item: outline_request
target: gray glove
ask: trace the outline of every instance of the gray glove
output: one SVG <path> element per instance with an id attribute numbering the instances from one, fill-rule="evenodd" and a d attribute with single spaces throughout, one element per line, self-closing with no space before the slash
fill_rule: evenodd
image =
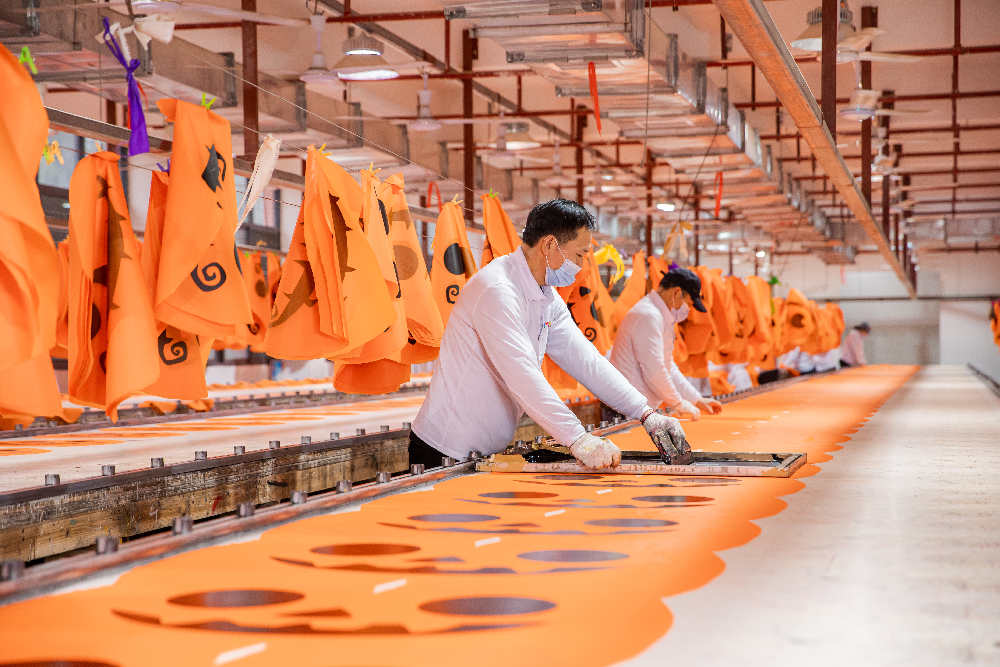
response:
<path id="1" fill-rule="evenodd" d="M 585 432 L 580 438 L 573 442 L 569 449 L 572 455 L 583 465 L 590 468 L 603 468 L 616 466 L 620 463 L 621 453 L 619 449 L 608 440 Z"/>
<path id="2" fill-rule="evenodd" d="M 665 463 L 676 465 L 688 464 L 693 462 L 693 456 L 684 432 L 678 420 L 655 412 L 651 412 L 641 420 L 652 441 L 659 451 Z"/>

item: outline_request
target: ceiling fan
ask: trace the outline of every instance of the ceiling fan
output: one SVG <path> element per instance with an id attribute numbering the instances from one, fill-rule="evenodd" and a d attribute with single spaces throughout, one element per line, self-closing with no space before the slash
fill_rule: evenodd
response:
<path id="1" fill-rule="evenodd" d="M 920 57 L 911 55 L 876 51 L 865 51 L 875 37 L 887 31 L 873 27 L 856 30 L 852 24 L 853 14 L 847 7 L 846 0 L 841 0 L 840 5 L 837 38 L 837 63 L 856 62 L 860 60 L 888 62 L 914 62 L 920 60 Z M 822 8 L 816 8 L 807 13 L 807 28 L 789 46 L 818 54 L 822 48 Z"/>
<path id="2" fill-rule="evenodd" d="M 880 92 L 859 87 L 853 90 L 847 106 L 839 110 L 839 115 L 846 119 L 860 122 L 871 119 L 877 116 L 910 116 L 928 113 L 928 110 L 887 109 L 879 107 L 879 100 Z"/>

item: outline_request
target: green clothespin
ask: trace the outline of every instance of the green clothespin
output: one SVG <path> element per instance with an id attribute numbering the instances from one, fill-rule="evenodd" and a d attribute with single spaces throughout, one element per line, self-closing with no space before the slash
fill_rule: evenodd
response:
<path id="1" fill-rule="evenodd" d="M 26 65 L 33 75 L 37 75 L 38 71 L 29 48 L 28 46 L 23 46 L 20 53 L 18 60 Z"/>
<path id="2" fill-rule="evenodd" d="M 768 284 L 772 286 L 780 284 L 780 282 L 777 276 L 772 274 L 768 280 Z"/>
<path id="3" fill-rule="evenodd" d="M 207 110 L 211 110 L 212 105 L 217 101 L 217 98 L 213 97 L 209 100 L 207 94 L 203 92 L 201 96 L 201 105 Z"/>
<path id="4" fill-rule="evenodd" d="M 498 193 L 494 191 L 492 187 L 490 187 L 487 196 L 489 196 L 494 198 L 498 198 Z"/>

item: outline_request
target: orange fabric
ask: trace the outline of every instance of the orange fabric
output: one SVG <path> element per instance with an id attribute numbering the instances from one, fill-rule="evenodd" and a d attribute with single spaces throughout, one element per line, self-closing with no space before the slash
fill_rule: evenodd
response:
<path id="1" fill-rule="evenodd" d="M 209 338 L 246 340 L 248 327 L 253 322 L 234 240 L 237 219 L 230 126 L 227 120 L 201 106 L 173 99 L 161 99 L 157 104 L 167 120 L 174 123 L 170 178 L 164 206 L 162 239 L 158 264 L 154 307 L 157 318 L 179 330 Z"/>
<path id="2" fill-rule="evenodd" d="M 657 256 L 650 256 L 647 260 L 649 266 L 648 283 L 648 287 L 646 291 L 655 290 L 664 276 L 669 272 L 669 262 Z"/>
<path id="3" fill-rule="evenodd" d="M 51 357 L 66 359 L 68 354 L 67 342 L 68 336 L 68 286 L 69 264 L 69 245 L 67 240 L 63 240 L 57 246 L 57 252 L 59 260 L 59 292 L 57 310 L 56 341 L 49 353 Z"/>
<path id="4" fill-rule="evenodd" d="M 709 360 L 715 363 L 728 363 L 721 353 L 737 344 L 736 339 L 736 333 L 738 321 L 735 307 L 733 301 L 732 286 L 722 275 L 721 269 L 707 269 L 699 266 L 703 295 L 711 293 L 711 300 L 705 302 L 713 322 L 717 338 L 715 346 L 709 353 Z"/>
<path id="5" fill-rule="evenodd" d="M 383 189 L 382 198 L 390 212 L 390 237 L 401 284 L 409 335 L 408 345 L 403 350 L 402 361 L 409 364 L 424 363 L 437 358 L 444 329 L 442 317 L 437 305 L 421 247 L 405 196 L 403 177 L 399 173 L 386 179 Z"/>
<path id="6" fill-rule="evenodd" d="M 69 233 L 70 247 L 68 365 L 68 383 L 70 399 L 79 404 L 103 408 L 112 420 L 117 420 L 117 405 L 127 397 L 143 390 L 157 380 L 159 367 L 156 345 L 157 329 L 149 294 L 140 263 L 140 246 L 133 233 L 118 166 L 118 154 L 100 152 L 86 157 L 78 163 L 71 179 L 69 195 L 70 206 Z"/>
<path id="7" fill-rule="evenodd" d="M 728 371 L 721 370 L 713 370 L 709 372 L 710 389 L 713 396 L 719 396 L 731 393 L 735 390 L 728 380 Z"/>
<path id="8" fill-rule="evenodd" d="M 247 342 L 252 351 L 263 351 L 272 305 L 272 287 L 277 284 L 280 277 L 280 262 L 274 253 L 261 251 L 243 251 L 244 257 L 242 263 L 244 270 L 244 280 L 250 303 L 253 322 L 249 328 Z"/>
<path id="9" fill-rule="evenodd" d="M 283 266 L 265 346 L 270 356 L 287 359 L 312 359 L 346 354 L 357 350 L 386 330 L 394 321 L 395 311 L 375 256 L 358 222 L 363 206 L 362 191 L 356 182 L 340 167 L 310 146 L 307 159 L 304 197 L 288 254 Z"/>
<path id="10" fill-rule="evenodd" d="M 601 310 L 596 302 L 596 296 L 597 284 L 600 280 L 593 257 L 593 251 L 589 249 L 581 269 L 577 274 L 575 282 L 570 287 L 561 287 L 556 290 L 567 303 L 572 319 L 584 334 L 588 340 L 592 342 L 601 354 L 606 354 L 611 347 Z"/>
<path id="11" fill-rule="evenodd" d="M 714 354 L 718 346 L 718 335 L 716 331 L 716 321 L 713 315 L 713 307 L 719 291 L 711 288 L 714 276 L 706 267 L 692 267 L 702 281 L 702 299 L 707 312 L 703 313 L 691 307 L 687 317 L 678 327 L 688 354 L 686 359 L 677 362 L 679 368 L 685 376 L 697 378 L 708 378 L 708 357 Z"/>
<path id="12" fill-rule="evenodd" d="M 632 273 L 627 280 L 618 298 L 614 301 L 610 325 L 610 334 L 613 341 L 616 336 L 617 331 L 627 312 L 647 293 L 646 286 L 647 279 L 646 256 L 644 252 L 640 251 L 635 254 L 632 259 Z"/>
<path id="13" fill-rule="evenodd" d="M 56 248 L 47 228 L 35 180 L 48 131 L 48 120 L 37 89 L 27 69 L 5 48 L 0 48 L 0 82 L 7 102 L 0 104 L 0 179 L 5 189 L 0 205 L 0 337 L 3 352 L 0 356 L 0 414 L 27 425 L 37 415 L 54 416 L 61 414 L 61 401 L 49 353 L 55 345 L 60 295 L 60 263 Z"/>
<path id="14" fill-rule="evenodd" d="M 993 335 L 994 342 L 1000 347 L 1000 300 L 992 302 L 991 314 L 989 318 L 991 331 Z"/>
<path id="15" fill-rule="evenodd" d="M 177 399 L 193 399 L 206 397 L 205 370 L 211 349 L 207 340 L 203 341 L 198 335 L 184 331 L 161 321 L 156 321 L 156 346 L 159 371 L 157 380 L 144 390 L 148 394 Z M 170 178 L 166 173 L 158 172 L 152 174 L 145 234 L 142 249 L 141 264 L 149 293 L 155 295 L 157 291 L 161 257 L 164 244 L 165 217 Z"/>
<path id="16" fill-rule="evenodd" d="M 79 660 L 125 665 L 209 665 L 234 649 L 266 642 L 265 652 L 243 658 L 247 664 L 313 666 L 343 664 L 404 664 L 416 667 L 497 666 L 520 664 L 593 667 L 652 657 L 641 653 L 672 629 L 674 597 L 706 585 L 725 571 L 729 551 L 796 520 L 782 511 L 823 500 L 798 495 L 833 457 L 854 457 L 849 435 L 905 383 L 915 368 L 874 366 L 814 379 L 727 405 L 723 417 L 684 424 L 694 447 L 710 451 L 773 451 L 790 442 L 809 459 L 791 478 L 696 478 L 679 476 L 478 474 L 437 481 L 431 490 L 373 498 L 356 511 L 323 514 L 272 527 L 256 539 L 173 554 L 135 567 L 105 586 L 15 602 L 0 608 L 0 636 L 8 662 Z M 652 450 L 644 429 L 636 428 L 610 437 L 620 448 Z M 149 650 L 168 636 L 171 650 Z M 73 618 L 73 632 L 52 619 Z M 755 600 L 735 599 L 753 614 Z M 397 581 L 391 591 L 378 585 Z"/>
<path id="17" fill-rule="evenodd" d="M 557 390 L 574 390 L 579 387 L 579 383 L 575 378 L 565 371 L 546 354 L 543 359 L 542 368 L 543 373 L 552 387 Z"/>
<path id="18" fill-rule="evenodd" d="M 508 254 L 519 248 L 522 242 L 516 231 L 510 218 L 504 210 L 498 196 L 494 194 L 486 194 L 482 196 L 483 216 L 483 224 L 485 235 L 480 267 L 484 266 L 495 258 Z"/>
<path id="19" fill-rule="evenodd" d="M 808 301 L 799 290 L 791 288 L 784 302 L 784 320 L 782 353 L 788 352 L 798 346 L 807 345 L 816 328 L 815 317 Z"/>
<path id="20" fill-rule="evenodd" d="M 362 394 L 380 394 L 394 391 L 410 378 L 410 364 L 402 362 L 402 354 L 408 340 L 406 313 L 398 272 L 390 239 L 389 215 L 385 205 L 378 197 L 379 184 L 374 171 L 364 169 L 362 176 L 363 203 L 360 224 L 376 258 L 387 291 L 391 298 L 395 316 L 390 326 L 382 333 L 351 354 L 338 357 L 334 370 L 333 384 L 338 391 Z"/>
<path id="21" fill-rule="evenodd" d="M 477 269 L 471 251 L 462 209 L 456 202 L 447 202 L 442 208 L 437 219 L 433 242 L 433 256 L 431 272 L 431 282 L 436 301 L 445 325 L 462 289 Z"/>

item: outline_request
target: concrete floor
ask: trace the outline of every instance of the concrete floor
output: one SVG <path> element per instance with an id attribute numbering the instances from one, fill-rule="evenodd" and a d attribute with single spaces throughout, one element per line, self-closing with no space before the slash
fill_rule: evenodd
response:
<path id="1" fill-rule="evenodd" d="M 887 666 L 1000 665 L 1000 400 L 963 366 L 935 366 L 923 368 L 880 409 L 799 493 L 787 499 L 790 506 L 778 515 L 759 521 L 764 533 L 747 545 L 720 553 L 727 567 L 716 581 L 689 593 L 665 599 L 676 620 L 669 633 L 627 665 L 788 665 Z"/>

